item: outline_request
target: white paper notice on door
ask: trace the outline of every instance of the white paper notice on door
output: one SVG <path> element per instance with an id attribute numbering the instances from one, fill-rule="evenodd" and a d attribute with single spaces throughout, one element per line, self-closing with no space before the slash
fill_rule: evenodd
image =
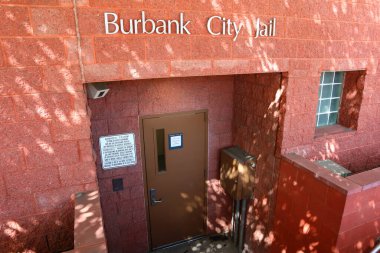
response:
<path id="1" fill-rule="evenodd" d="M 99 142 L 102 162 L 102 167 L 104 170 L 116 168 L 136 165 L 137 162 L 136 155 L 135 137 L 133 133 L 126 133 L 126 134 L 103 136 L 99 138 Z"/>
<path id="2" fill-rule="evenodd" d="M 176 133 L 174 134 L 169 134 L 169 150 L 178 149 L 183 148 L 183 134 L 181 133 Z"/>

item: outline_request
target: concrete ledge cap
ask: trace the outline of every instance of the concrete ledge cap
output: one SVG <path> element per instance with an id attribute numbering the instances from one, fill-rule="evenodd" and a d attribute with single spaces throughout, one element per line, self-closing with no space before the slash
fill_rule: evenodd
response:
<path id="1" fill-rule="evenodd" d="M 108 253 L 107 248 L 105 243 L 103 243 L 101 244 L 95 245 L 83 247 L 75 249 L 74 249 L 70 251 L 64 252 L 67 253 Z"/>
<path id="2" fill-rule="evenodd" d="M 302 169 L 312 174 L 316 178 L 322 181 L 329 186 L 335 189 L 344 194 L 349 195 L 362 191 L 362 186 L 348 179 L 335 174 L 303 157 L 293 153 L 283 155 L 283 159 L 292 164 L 298 168 Z"/>
<path id="3" fill-rule="evenodd" d="M 338 125 L 333 125 L 321 127 L 316 128 L 315 134 L 314 138 L 317 139 L 328 137 L 332 135 L 341 135 L 338 137 L 353 135 L 355 132 L 355 130 L 348 128 L 345 127 L 337 124 Z"/>
<path id="4" fill-rule="evenodd" d="M 107 252 L 106 243 L 103 227 L 102 215 L 99 196 L 99 191 L 89 191 L 75 194 L 75 211 L 74 234 L 74 249 L 67 252 L 76 253 L 87 253 L 98 252 L 100 253 Z"/>
<path id="5" fill-rule="evenodd" d="M 361 185 L 363 188 L 363 190 L 365 190 L 380 186 L 380 167 L 374 169 L 366 171 L 356 174 L 352 175 L 346 178 L 357 184 Z"/>

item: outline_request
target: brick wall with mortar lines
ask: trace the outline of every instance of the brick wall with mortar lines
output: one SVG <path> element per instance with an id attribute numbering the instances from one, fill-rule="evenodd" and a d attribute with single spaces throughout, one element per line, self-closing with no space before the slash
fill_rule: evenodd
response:
<path id="1" fill-rule="evenodd" d="M 208 155 L 209 166 L 207 184 L 208 188 L 207 225 L 207 232 L 212 233 L 223 232 L 229 223 L 231 215 L 231 201 L 219 186 L 219 169 L 218 165 L 220 148 L 231 146 L 232 142 L 233 86 L 233 77 L 226 76 L 224 77 L 205 77 L 143 80 L 135 81 L 126 81 L 110 83 L 110 92 L 105 98 L 94 100 L 89 100 L 89 106 L 91 110 L 91 117 L 94 148 L 98 154 L 97 163 L 97 170 L 108 248 L 112 252 L 146 252 L 148 248 L 148 233 L 146 211 L 146 203 L 144 197 L 144 185 L 140 143 L 139 118 L 148 115 L 191 111 L 204 109 L 208 109 L 208 136 L 209 140 Z M 99 154 L 99 145 L 98 141 L 100 136 L 132 132 L 136 135 L 137 165 L 129 167 L 106 171 L 102 169 Z M 118 192 L 112 192 L 112 178 L 123 178 L 125 190 Z"/>
<path id="2" fill-rule="evenodd" d="M 297 167 L 287 161 L 282 160 L 279 171 L 279 179 L 278 183 L 275 223 L 274 230 L 276 239 L 270 252 L 280 252 L 284 249 L 290 252 L 295 252 L 303 249 L 309 252 L 315 251 L 320 252 L 333 252 L 336 248 L 342 215 L 344 207 L 345 196 L 320 180 L 304 170 Z"/>
<path id="3" fill-rule="evenodd" d="M 380 100 L 376 93 L 380 87 L 378 74 L 380 49 L 379 7 L 378 2 L 373 0 L 353 1 L 321 1 L 314 3 L 302 0 L 293 2 L 278 0 L 269 2 L 265 1 L 182 1 L 166 0 L 158 4 L 151 1 L 117 1 L 112 4 L 106 4 L 101 1 L 91 1 L 79 7 L 79 27 L 84 43 L 85 58 L 84 73 L 87 81 L 93 81 L 198 75 L 238 74 L 266 72 L 289 72 L 288 104 L 284 130 L 283 153 L 296 152 L 311 159 L 330 158 L 355 171 L 372 168 L 380 163 L 380 154 L 375 150 L 380 150 Z M 362 70 L 366 70 L 366 79 L 357 131 L 350 133 L 343 133 L 325 137 L 315 138 L 316 112 L 317 111 L 319 78 L 322 71 L 333 70 Z M 179 12 L 185 12 L 186 19 L 191 20 L 190 27 L 192 35 L 188 36 L 169 35 L 165 36 L 152 35 L 110 36 L 104 35 L 103 16 L 104 11 L 112 11 L 125 18 L 139 18 L 139 10 L 145 10 L 149 18 L 177 18 Z M 206 29 L 207 18 L 216 14 L 242 22 L 250 29 L 244 29 L 235 42 L 228 36 L 211 36 Z M 263 20 L 277 16 L 277 35 L 273 38 L 254 39 L 254 27 L 249 25 L 258 17 Z M 107 69 L 107 75 L 100 74 L 103 69 Z M 352 161 L 353 153 L 358 159 Z"/>
<path id="4" fill-rule="evenodd" d="M 0 0 L 0 16 L 2 23 L 0 30 L 0 109 L 2 143 L 0 180 L 1 222 L 22 217 L 31 222 L 17 222 L 27 231 L 33 231 L 32 223 L 37 224 L 38 214 L 53 213 L 61 203 L 67 201 L 69 192 L 95 188 L 94 169 L 86 108 L 86 101 L 81 84 L 85 82 L 164 77 L 254 73 L 263 72 L 288 72 L 287 110 L 283 135 L 283 152 L 294 151 L 309 157 L 329 157 L 358 168 L 369 167 L 379 163 L 379 122 L 380 116 L 379 95 L 379 60 L 380 50 L 379 5 L 377 0 L 343 1 L 320 1 L 313 3 L 300 0 L 292 2 L 280 0 L 270 1 L 183 1 L 167 0 L 158 2 L 149 0 L 126 1 L 76 0 L 81 38 L 81 56 L 85 80 L 81 79 L 72 0 Z M 351 70 L 366 69 L 366 79 L 357 132 L 340 134 L 324 138 L 314 139 L 315 117 L 320 72 L 326 70 Z M 177 17 L 180 11 L 185 11 L 185 16 L 192 20 L 192 36 L 104 36 L 102 15 L 105 9 L 134 16 L 143 8 L 152 17 Z M 227 37 L 214 38 L 206 33 L 205 26 L 206 18 L 218 12 L 228 17 L 249 22 L 255 17 L 269 18 L 274 16 L 278 17 L 278 34 L 275 38 L 254 40 L 248 33 L 241 34 L 236 42 Z M 24 190 L 14 190 L 12 179 L 6 176 L 9 170 L 44 173 L 49 167 L 55 176 L 39 187 L 41 181 L 28 181 Z M 69 169 L 74 180 L 64 180 L 62 170 L 60 178 L 56 180 L 58 167 L 72 165 Z M 84 182 L 73 168 L 82 163 L 88 175 Z M 20 237 L 14 223 L 9 231 Z M 38 201 L 40 194 L 53 201 Z M 52 229 L 47 229 L 43 234 L 50 234 Z M 352 157 L 361 158 L 352 162 Z M 172 55 L 166 49 L 171 47 Z"/>
<path id="5" fill-rule="evenodd" d="M 380 165 L 380 130 L 379 126 L 380 114 L 380 100 L 376 93 L 380 89 L 379 75 L 372 75 L 368 70 L 365 76 L 364 87 L 362 95 L 363 97 L 358 116 L 357 124 L 357 129 L 349 132 L 343 131 L 339 133 L 328 135 L 316 136 L 315 131 L 315 124 L 316 118 L 314 113 L 310 113 L 311 107 L 313 112 L 317 110 L 318 98 L 315 95 L 312 102 L 309 97 L 304 97 L 301 102 L 305 109 L 299 107 L 294 110 L 304 112 L 296 115 L 288 114 L 292 112 L 288 110 L 287 118 L 291 117 L 290 122 L 284 122 L 289 124 L 285 126 L 283 149 L 283 153 L 294 152 L 312 160 L 319 160 L 328 159 L 333 160 L 342 165 L 353 172 L 358 172 L 375 168 Z M 295 146 L 288 143 L 296 143 L 297 139 L 302 141 L 303 145 Z M 316 83 L 319 78 L 317 75 L 314 79 Z M 288 104 L 287 109 L 291 108 L 292 104 Z M 290 98 L 290 103 L 295 99 Z M 293 129 L 289 132 L 285 129 Z M 295 88 L 290 85 L 290 89 Z M 304 95 L 300 94 L 296 97 Z M 309 108 L 309 112 L 305 111 Z M 303 78 L 298 80 L 304 80 Z"/>
<path id="6" fill-rule="evenodd" d="M 343 251 L 354 252 L 371 249 L 376 245 L 376 241 L 379 236 L 380 224 L 380 211 L 378 207 L 380 200 L 380 188 L 378 185 L 368 189 L 364 189 L 360 192 L 351 195 L 347 197 L 339 195 L 336 197 L 337 201 L 340 205 L 344 205 L 341 224 L 337 241 L 337 246 Z M 380 171 L 379 167 L 376 171 Z"/>
<path id="7" fill-rule="evenodd" d="M 73 221 L 74 207 L 70 195 L 77 192 L 96 189 L 96 171 L 91 147 L 89 121 L 86 109 L 86 98 L 83 90 L 77 51 L 75 22 L 72 2 L 51 0 L 7 1 L 1 0 L 0 5 L 0 82 L 0 164 L 0 252 L 23 252 L 29 250 L 33 252 L 56 252 L 69 249 L 73 244 Z"/>
<path id="8" fill-rule="evenodd" d="M 271 252 L 280 252 L 285 249 L 289 252 L 295 252 L 302 250 L 309 252 L 331 252 L 350 253 L 367 252 L 372 249 L 379 234 L 380 211 L 377 205 L 380 200 L 379 193 L 380 187 L 374 178 L 379 178 L 378 174 L 379 168 L 374 171 L 365 172 L 366 176 L 362 173 L 346 178 L 344 182 L 341 180 L 331 181 L 331 175 L 326 176 L 322 174 L 328 172 L 312 163 L 305 162 L 301 157 L 284 158 L 280 166 L 274 225 L 275 239 Z M 322 173 L 316 171 L 322 169 Z M 364 182 L 373 182 L 368 184 Z"/>
<path id="9" fill-rule="evenodd" d="M 275 195 L 278 176 L 278 162 L 276 156 L 276 149 L 281 149 L 276 145 L 282 141 L 277 139 L 279 126 L 281 104 L 279 99 L 285 99 L 278 95 L 284 90 L 281 73 L 274 74 L 248 75 L 237 76 L 235 80 L 234 103 L 234 115 L 233 134 L 234 144 L 237 145 L 257 157 L 255 188 L 253 195 L 254 199 L 250 201 L 248 210 L 247 219 L 246 241 L 247 247 L 254 252 L 264 252 L 271 245 L 273 232 L 272 229 L 273 224 L 274 208 L 276 200 Z"/>

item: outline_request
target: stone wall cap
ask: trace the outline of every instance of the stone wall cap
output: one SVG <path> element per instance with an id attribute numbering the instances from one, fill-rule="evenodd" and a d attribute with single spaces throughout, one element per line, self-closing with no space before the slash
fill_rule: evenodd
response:
<path id="1" fill-rule="evenodd" d="M 380 167 L 374 169 L 355 174 L 348 177 L 346 178 L 353 182 L 362 186 L 363 190 L 365 190 L 380 186 Z"/>
<path id="2" fill-rule="evenodd" d="M 99 245 L 105 243 L 105 237 L 103 227 L 102 215 L 99 196 L 99 192 L 96 190 L 94 191 L 84 192 L 75 194 L 75 211 L 74 234 L 74 249 L 76 250 L 83 247 L 87 248 L 90 246 Z"/>
<path id="3" fill-rule="evenodd" d="M 318 178 L 326 184 L 344 194 L 349 195 L 362 191 L 362 186 L 352 181 L 347 178 L 342 177 L 334 173 L 329 171 L 317 164 L 305 158 L 294 153 L 284 154 L 283 157 L 284 159 L 289 162 L 295 166 L 308 172 L 312 174 L 316 178 Z"/>

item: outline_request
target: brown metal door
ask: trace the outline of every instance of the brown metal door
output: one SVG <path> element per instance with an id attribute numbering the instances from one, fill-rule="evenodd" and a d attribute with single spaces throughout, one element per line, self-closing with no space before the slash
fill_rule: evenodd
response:
<path id="1" fill-rule="evenodd" d="M 147 187 L 149 207 L 151 242 L 152 247 L 156 248 L 164 245 L 191 238 L 205 233 L 205 179 L 206 157 L 206 137 L 207 129 L 205 113 L 194 113 L 182 115 L 143 119 L 145 162 L 147 181 Z"/>

